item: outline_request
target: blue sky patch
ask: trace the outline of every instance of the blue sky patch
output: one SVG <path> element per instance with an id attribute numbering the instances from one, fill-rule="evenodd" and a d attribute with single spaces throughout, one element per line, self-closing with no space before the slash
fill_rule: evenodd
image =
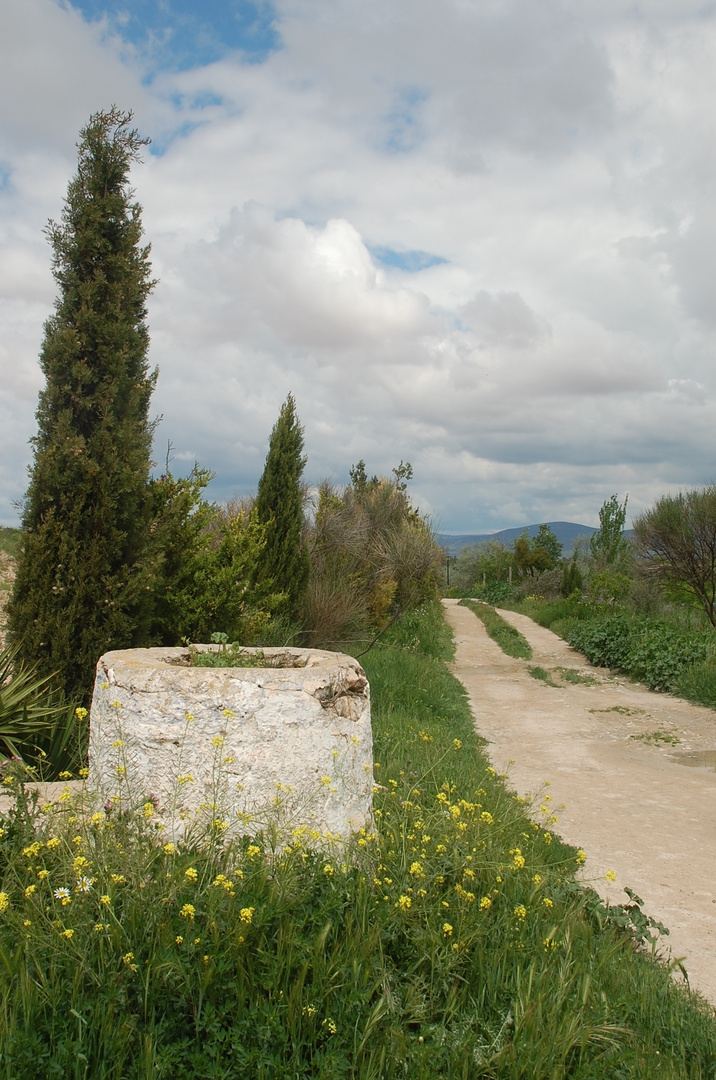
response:
<path id="1" fill-rule="evenodd" d="M 393 108 L 385 119 L 387 126 L 387 133 L 385 145 L 388 150 L 400 153 L 408 152 L 414 149 L 423 139 L 423 129 L 419 114 L 422 105 L 427 98 L 426 92 L 416 87 L 407 87 L 399 90 L 396 95 Z"/>
<path id="2" fill-rule="evenodd" d="M 269 0 L 73 0 L 73 4 L 89 22 L 107 17 L 112 30 L 145 57 L 153 70 L 186 70 L 216 61 L 231 51 L 238 51 L 247 63 L 260 63 L 281 45 L 275 25 L 275 12 Z"/>
<path id="3" fill-rule="evenodd" d="M 437 265 L 443 264 L 448 261 L 442 257 L 420 250 L 397 251 L 386 247 L 369 247 L 371 254 L 383 265 L 411 273 L 415 273 Z"/>

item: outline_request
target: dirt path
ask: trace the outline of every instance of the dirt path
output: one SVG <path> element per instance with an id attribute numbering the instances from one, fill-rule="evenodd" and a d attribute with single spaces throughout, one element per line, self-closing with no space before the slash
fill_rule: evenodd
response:
<path id="1" fill-rule="evenodd" d="M 561 639 L 524 616 L 508 611 L 499 612 L 529 640 L 534 653 L 530 662 L 509 658 L 487 635 L 483 625 L 470 610 L 446 599 L 447 617 L 455 633 L 456 659 L 453 670 L 468 690 L 478 732 L 490 742 L 489 756 L 498 771 L 508 771 L 510 783 L 520 794 L 538 793 L 547 781 L 559 821 L 555 828 L 566 840 L 588 852 L 584 877 L 615 904 L 626 900 L 622 887 L 629 886 L 645 901 L 645 910 L 672 931 L 665 941 L 675 957 L 684 958 L 690 982 L 716 1005 L 716 713 L 668 695 L 658 694 L 592 666 Z M 534 679 L 527 670 L 538 665 L 550 673 L 556 687 Z M 570 684 L 558 668 L 590 680 L 595 683 Z M 617 883 L 611 886 L 603 876 L 609 868 L 617 872 Z"/>

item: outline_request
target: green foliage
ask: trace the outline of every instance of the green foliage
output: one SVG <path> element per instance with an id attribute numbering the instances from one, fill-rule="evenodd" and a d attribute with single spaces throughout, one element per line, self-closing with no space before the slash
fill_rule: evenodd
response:
<path id="1" fill-rule="evenodd" d="M 265 542 L 259 556 L 256 578 L 283 594 L 282 610 L 293 619 L 298 615 L 307 584 L 309 572 L 309 555 L 304 539 L 303 493 L 301 486 L 301 477 L 307 460 L 302 454 L 304 444 L 303 429 L 297 417 L 293 395 L 289 394 L 280 411 L 279 417 L 272 431 L 264 470 L 259 482 L 255 506 L 258 521 L 265 529 Z"/>
<path id="2" fill-rule="evenodd" d="M 436 594 L 443 558 L 429 523 L 415 510 L 405 489 L 405 471 L 395 470 L 396 480 L 374 477 L 368 481 L 363 462 L 351 469 L 353 482 L 340 492 L 327 483 L 321 484 L 315 518 L 309 534 L 311 572 L 303 610 L 306 643 L 316 647 L 343 647 L 355 650 L 356 643 L 374 641 L 394 621 L 413 606 Z"/>
<path id="3" fill-rule="evenodd" d="M 560 585 L 560 592 L 563 597 L 568 598 L 575 592 L 580 593 L 583 589 L 584 585 L 583 576 L 575 558 L 564 564 L 562 572 L 562 577 Z"/>
<path id="4" fill-rule="evenodd" d="M 613 494 L 602 506 L 599 512 L 600 528 L 590 537 L 590 548 L 592 556 L 599 567 L 614 566 L 618 564 L 627 557 L 630 549 L 628 540 L 623 536 L 628 498 L 626 497 L 623 504 L 619 503 L 617 495 Z"/>
<path id="5" fill-rule="evenodd" d="M 69 186 L 61 224 L 51 223 L 47 232 L 54 251 L 53 271 L 60 290 L 54 313 L 46 323 L 40 361 L 46 382 L 39 399 L 34 461 L 23 513 L 24 533 L 15 586 L 9 607 L 8 635 L 24 660 L 36 661 L 43 675 L 55 671 L 68 696 L 86 697 L 90 693 L 96 661 L 104 650 L 142 644 L 147 634 L 153 569 L 148 555 L 149 511 L 147 488 L 152 430 L 147 411 L 156 376 L 147 370 L 146 300 L 151 289 L 149 249 L 142 245 L 141 209 L 132 199 L 128 173 L 144 142 L 129 126 L 132 116 L 113 109 L 93 115 L 81 134 L 77 174 Z"/>
<path id="6" fill-rule="evenodd" d="M 660 497 L 652 509 L 639 516 L 633 524 L 642 558 L 646 560 L 646 571 L 665 585 L 674 588 L 683 588 L 693 595 L 704 611 L 712 626 L 716 626 L 716 484 L 701 489 Z"/>
<path id="7" fill-rule="evenodd" d="M 537 534 L 534 538 L 529 537 L 526 530 L 516 539 L 514 546 L 514 561 L 520 575 L 532 578 L 554 568 L 561 555 L 562 547 L 556 536 L 546 524 L 541 524 Z"/>
<path id="8" fill-rule="evenodd" d="M 205 501 L 202 494 L 214 474 L 195 465 L 189 477 L 174 478 L 168 467 L 162 477 L 150 479 L 149 490 L 152 512 L 152 545 L 157 554 L 157 569 L 152 586 L 152 619 L 148 638 L 152 644 L 174 646 L 184 637 L 193 637 L 197 613 L 205 599 L 205 595 L 197 596 L 197 580 L 202 578 L 210 539 L 209 530 L 218 513 L 217 507 Z"/>
<path id="9" fill-rule="evenodd" d="M 614 604 L 616 602 L 625 600 L 630 594 L 633 583 L 632 579 L 629 575 L 618 572 L 610 566 L 602 570 L 592 573 L 589 582 L 589 595 L 592 600 L 598 603 Z"/>
<path id="10" fill-rule="evenodd" d="M 52 676 L 38 676 L 36 665 L 26 665 L 17 662 L 17 647 L 0 650 L 0 752 L 20 757 L 27 751 L 34 752 L 38 741 L 48 737 L 56 723 L 68 708 L 64 702 L 58 703 L 52 692 Z"/>
<path id="11" fill-rule="evenodd" d="M 689 666 L 704 660 L 708 653 L 709 635 L 702 631 L 685 631 L 656 620 L 646 620 L 637 616 L 616 615 L 587 622 L 581 622 L 574 625 L 567 635 L 568 642 L 585 654 L 593 664 L 620 669 L 629 675 L 644 682 L 651 689 L 659 691 L 674 690 Z"/>
<path id="12" fill-rule="evenodd" d="M 82 800 L 60 803 L 33 828 L 34 806 L 12 766 L 2 774 L 19 796 L 0 837 L 0 961 L 0 1045 L 6 1072 L 16 1080 L 55 1075 L 127 1078 L 257 1077 L 261 1080 L 435 1080 L 436 1076 L 528 1080 L 568 1075 L 580 1080 L 662 1075 L 677 1080 L 711 1076 L 716 1064 L 716 1026 L 709 1006 L 672 981 L 668 968 L 644 951 L 659 930 L 632 893 L 627 904 L 606 909 L 596 895 L 573 880 L 582 857 L 551 832 L 549 821 L 511 793 L 484 758 L 464 691 L 444 666 L 451 644 L 437 605 L 426 605 L 391 628 L 388 642 L 366 657 L 373 698 L 376 770 L 375 834 L 363 833 L 346 861 L 339 852 L 312 853 L 294 836 L 286 849 L 272 850 L 267 832 L 219 838 L 211 830 L 179 845 L 165 844 L 151 799 L 128 815 L 82 809 Z"/>
<path id="13" fill-rule="evenodd" d="M 632 642 L 631 624 L 625 615 L 615 615 L 588 622 L 581 622 L 575 625 L 567 637 L 568 643 L 583 653 L 593 664 L 610 668 L 624 668 L 627 662 Z"/>
<path id="14" fill-rule="evenodd" d="M 532 648 L 522 634 L 501 616 L 489 604 L 467 600 L 461 600 L 461 605 L 466 606 L 477 615 L 484 624 L 488 634 L 500 647 L 508 655 L 516 658 L 527 659 L 532 658 Z"/>
<path id="15" fill-rule="evenodd" d="M 470 544 L 462 548 L 451 564 L 451 584 L 462 591 L 463 595 L 480 595 L 490 603 L 500 602 L 498 598 L 493 599 L 484 593 L 484 587 L 490 588 L 499 585 L 507 587 L 510 568 L 514 562 L 513 552 L 495 539 L 479 544 Z"/>
<path id="16" fill-rule="evenodd" d="M 476 596 L 485 603 L 494 606 L 509 603 L 514 597 L 517 591 L 516 587 L 507 581 L 494 581 L 483 586 L 478 587 L 475 591 Z"/>
<path id="17" fill-rule="evenodd" d="M 534 547 L 546 551 L 552 563 L 552 567 L 558 563 L 562 556 L 563 546 L 555 534 L 545 522 L 539 525 L 538 532 L 534 540 Z"/>
<path id="18" fill-rule="evenodd" d="M 692 665 L 681 672 L 674 686 L 674 692 L 695 703 L 716 709 L 716 659 L 712 651 L 705 659 Z"/>
<path id="19" fill-rule="evenodd" d="M 217 627 L 222 627 L 232 640 L 248 644 L 265 634 L 272 615 L 286 598 L 274 589 L 270 579 L 258 576 L 257 567 L 265 546 L 265 527 L 259 523 L 256 510 L 239 505 L 223 509 L 204 500 L 203 492 L 213 474 L 196 466 L 188 478 L 174 478 L 169 471 L 150 484 L 154 517 L 153 542 L 158 558 L 152 602 L 153 616 L 149 640 L 154 644 L 175 645 L 182 641 L 207 642 Z"/>
<path id="20" fill-rule="evenodd" d="M 709 639 L 704 632 L 685 632 L 655 621 L 651 621 L 636 631 L 627 661 L 629 674 L 643 682 L 651 689 L 659 691 L 670 691 L 676 688 L 682 675 L 689 667 L 704 660 L 708 651 Z"/>

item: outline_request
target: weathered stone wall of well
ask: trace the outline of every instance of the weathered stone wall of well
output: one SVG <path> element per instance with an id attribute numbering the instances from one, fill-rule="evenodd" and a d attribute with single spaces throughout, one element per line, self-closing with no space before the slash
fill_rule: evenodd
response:
<path id="1" fill-rule="evenodd" d="M 99 660 L 90 717 L 90 785 L 99 789 L 103 798 L 136 805 L 153 794 L 159 801 L 159 811 L 169 831 L 184 833 L 193 820 L 217 821 L 244 832 L 264 823 L 287 832 L 302 827 L 309 838 L 347 839 L 351 832 L 370 825 L 373 783 L 369 685 L 362 667 L 350 656 L 318 650 L 266 649 L 260 651 L 271 663 L 281 659 L 302 666 L 219 668 L 190 666 L 187 648 L 156 648 L 109 652 Z"/>

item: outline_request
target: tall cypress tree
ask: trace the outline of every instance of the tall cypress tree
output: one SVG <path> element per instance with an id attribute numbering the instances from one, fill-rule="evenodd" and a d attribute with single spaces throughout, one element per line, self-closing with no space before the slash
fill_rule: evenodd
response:
<path id="1" fill-rule="evenodd" d="M 285 593 L 287 597 L 283 611 L 292 618 L 297 617 L 308 580 L 309 568 L 309 555 L 303 540 L 303 501 L 301 487 L 301 477 L 307 460 L 302 454 L 304 444 L 303 429 L 297 417 L 294 396 L 289 394 L 280 411 L 278 419 L 272 430 L 266 462 L 258 487 L 256 505 L 259 521 L 265 525 L 266 542 L 262 553 L 257 576 L 262 579 L 272 579 L 275 590 Z"/>
<path id="2" fill-rule="evenodd" d="M 147 142 L 130 126 L 132 115 L 114 108 L 92 115 L 78 143 L 78 172 L 69 185 L 60 223 L 50 222 L 46 233 L 54 251 L 53 272 L 60 290 L 53 315 L 47 320 L 40 360 L 46 383 L 39 397 L 33 464 L 23 510 L 24 544 L 9 608 L 9 638 L 19 647 L 21 659 L 38 661 L 42 672 L 56 672 L 68 695 L 85 699 L 90 690 L 96 661 L 104 650 L 140 644 L 149 619 L 148 602 L 152 571 L 148 545 L 150 508 L 147 487 L 153 426 L 148 419 L 149 402 L 156 380 L 147 363 L 146 299 L 154 284 L 150 277 L 149 247 L 142 244 L 141 210 L 127 181 L 130 168 Z"/>

